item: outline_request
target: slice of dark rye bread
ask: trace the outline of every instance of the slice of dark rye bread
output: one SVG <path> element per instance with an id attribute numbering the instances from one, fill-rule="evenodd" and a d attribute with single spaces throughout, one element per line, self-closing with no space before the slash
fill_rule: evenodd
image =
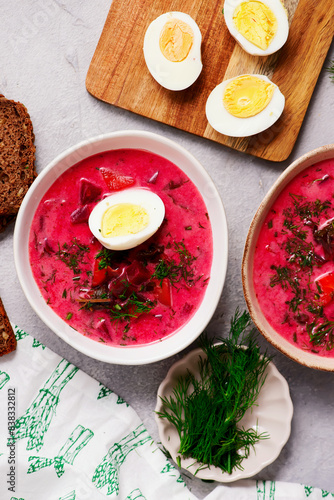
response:
<path id="1" fill-rule="evenodd" d="M 7 354 L 15 350 L 17 343 L 15 335 L 4 307 L 0 297 L 0 356 Z"/>
<path id="2" fill-rule="evenodd" d="M 22 103 L 7 99 L 0 93 L 0 233 L 15 218 L 24 196 L 36 176 L 35 163 L 35 152 L 33 126 L 28 112 L 26 108 Z"/>

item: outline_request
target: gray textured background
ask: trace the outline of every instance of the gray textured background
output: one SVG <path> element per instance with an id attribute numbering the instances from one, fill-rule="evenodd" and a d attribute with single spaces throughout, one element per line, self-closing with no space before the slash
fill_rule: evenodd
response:
<path id="1" fill-rule="evenodd" d="M 244 243 L 251 219 L 262 199 L 272 184 L 292 160 L 317 147 L 334 142 L 334 87 L 325 68 L 321 73 L 296 145 L 289 160 L 279 164 L 257 159 L 100 102 L 87 93 L 85 86 L 85 77 L 110 6 L 110 0 L 81 1 L 67 0 L 0 0 L 0 92 L 9 98 L 22 101 L 30 112 L 36 137 L 38 173 L 60 152 L 82 140 L 106 132 L 125 129 L 136 129 L 152 131 L 174 140 L 192 153 L 208 171 L 217 186 L 225 207 L 229 229 L 229 260 L 227 278 L 218 308 L 208 327 L 209 335 L 223 335 L 237 306 L 244 308 L 240 269 Z M 290 439 L 277 460 L 259 474 L 259 478 L 301 482 L 334 491 L 334 441 L 333 420 L 334 396 L 334 374 L 315 371 L 301 366 L 276 352 L 275 364 L 288 381 L 294 406 L 294 415 Z M 183 353 L 152 365 L 129 367 L 105 364 L 89 358 L 75 351 L 44 326 L 29 305 L 19 285 L 14 265 L 12 245 L 13 226 L 0 236 L 0 293 L 12 321 L 127 400 L 139 414 L 153 437 L 158 441 L 157 431 L 153 414 L 158 386 L 165 376 L 168 369 Z M 215 486 L 186 476 L 188 486 L 201 499 Z M 323 68 L 334 58 L 333 44 Z M 262 347 L 268 347 L 267 343 L 261 338 Z M 269 353 L 275 351 L 269 346 Z"/>

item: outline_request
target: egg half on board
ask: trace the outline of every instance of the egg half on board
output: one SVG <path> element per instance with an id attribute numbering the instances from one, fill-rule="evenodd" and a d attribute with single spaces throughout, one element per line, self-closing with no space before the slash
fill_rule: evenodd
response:
<path id="1" fill-rule="evenodd" d="M 125 250 L 136 247 L 151 237 L 159 228 L 164 220 L 165 212 L 165 207 L 163 202 L 158 195 L 144 188 L 130 188 L 106 197 L 95 206 L 90 215 L 88 222 L 90 230 L 99 242 L 105 247 L 112 250 Z"/>
<path id="2" fill-rule="evenodd" d="M 288 15 L 283 3 L 279 0 L 225 0 L 224 7 L 224 17 L 228 30 L 245 51 L 252 55 L 261 56 L 267 56 L 279 50 L 285 43 L 288 37 L 289 31 Z"/>
<path id="3" fill-rule="evenodd" d="M 149 71 L 155 80 L 163 87 L 169 90 L 178 91 L 186 89 L 196 81 L 202 70 L 201 53 L 201 46 L 202 38 L 200 30 L 193 18 L 187 14 L 180 12 L 168 12 L 161 15 L 150 24 L 145 34 L 143 48 L 145 61 Z"/>
<path id="4" fill-rule="evenodd" d="M 273 83 L 264 75 L 251 75 L 245 74 L 224 81 L 213 89 L 206 102 L 206 114 L 208 121 L 213 128 L 220 133 L 228 136 L 237 137 L 247 137 L 261 132 L 272 126 L 282 114 L 285 104 L 285 99 L 278 86 Z"/>

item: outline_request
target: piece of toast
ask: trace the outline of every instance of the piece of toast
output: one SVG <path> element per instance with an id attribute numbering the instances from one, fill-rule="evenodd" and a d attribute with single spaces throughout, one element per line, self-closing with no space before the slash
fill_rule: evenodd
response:
<path id="1" fill-rule="evenodd" d="M 14 220 L 23 199 L 28 189 L 36 176 L 35 163 L 35 152 L 33 126 L 28 112 L 25 106 L 19 102 L 7 99 L 0 93 L 0 232 L 4 230 L 8 224 Z"/>
<path id="2" fill-rule="evenodd" d="M 0 356 L 7 354 L 15 350 L 17 343 L 15 335 L 4 307 L 0 297 Z"/>

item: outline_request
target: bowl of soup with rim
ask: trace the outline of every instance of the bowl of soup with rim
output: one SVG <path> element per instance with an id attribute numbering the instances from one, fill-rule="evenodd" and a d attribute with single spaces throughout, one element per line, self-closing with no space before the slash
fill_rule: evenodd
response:
<path id="1" fill-rule="evenodd" d="M 264 198 L 251 223 L 245 245 L 242 266 L 242 277 L 244 294 L 251 317 L 259 330 L 268 341 L 284 354 L 301 364 L 314 368 L 334 372 L 334 145 L 327 145 L 310 152 L 295 161 L 282 173 Z"/>
<path id="2" fill-rule="evenodd" d="M 166 358 L 184 349 L 198 337 L 210 320 L 221 296 L 226 273 L 228 253 L 228 238 L 225 212 L 219 195 L 207 172 L 191 154 L 174 142 L 152 133 L 141 131 L 122 131 L 99 136 L 76 145 L 58 156 L 40 173 L 24 199 L 17 218 L 14 234 L 14 255 L 17 272 L 23 290 L 32 307 L 48 327 L 73 347 L 87 355 L 105 362 L 121 364 L 145 364 Z M 149 230 L 143 241 L 142 228 L 150 225 L 151 219 L 156 226 Z M 100 204 L 103 216 L 95 214 Z M 149 210 L 159 212 L 157 218 Z"/>

